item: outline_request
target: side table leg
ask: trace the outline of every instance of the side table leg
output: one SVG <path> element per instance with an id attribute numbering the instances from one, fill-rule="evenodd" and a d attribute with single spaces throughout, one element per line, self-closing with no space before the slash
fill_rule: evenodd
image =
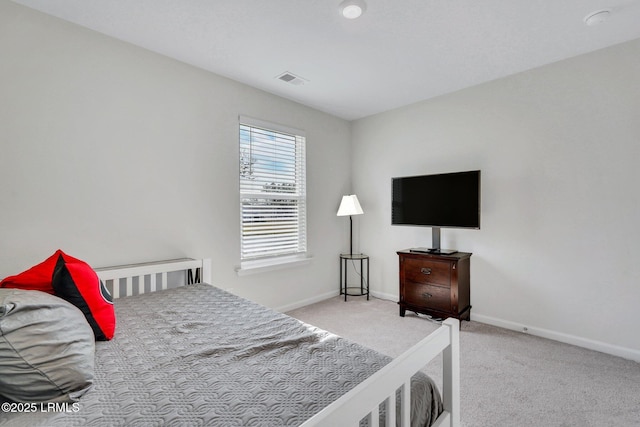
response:
<path id="1" fill-rule="evenodd" d="M 360 266 L 361 290 L 361 295 L 365 294 L 364 293 L 364 277 L 363 264 L 363 260 L 361 257 L 360 262 L 361 266 Z"/>
<path id="2" fill-rule="evenodd" d="M 347 265 L 347 261 L 345 258 L 344 263 L 344 283 L 343 281 L 344 289 L 344 300 L 346 303 L 347 299 L 347 295 L 348 289 L 347 291 L 348 275 Z"/>
<path id="3" fill-rule="evenodd" d="M 343 293 L 343 288 L 342 281 L 343 279 L 342 260 L 340 257 L 339 261 L 340 267 L 339 286 L 339 295 L 342 295 Z"/>
<path id="4" fill-rule="evenodd" d="M 367 263 L 367 300 L 369 300 L 370 288 L 370 280 L 369 269 L 370 259 L 368 258 L 366 259 Z"/>

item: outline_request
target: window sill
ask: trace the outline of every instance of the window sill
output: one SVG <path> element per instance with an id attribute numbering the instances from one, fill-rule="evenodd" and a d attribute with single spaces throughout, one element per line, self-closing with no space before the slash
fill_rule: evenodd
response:
<path id="1" fill-rule="evenodd" d="M 246 261 L 241 263 L 241 266 L 236 268 L 236 272 L 238 276 L 242 276 L 266 272 L 309 264 L 313 258 L 305 256 L 293 256 L 289 257 L 284 257 L 265 260 Z"/>

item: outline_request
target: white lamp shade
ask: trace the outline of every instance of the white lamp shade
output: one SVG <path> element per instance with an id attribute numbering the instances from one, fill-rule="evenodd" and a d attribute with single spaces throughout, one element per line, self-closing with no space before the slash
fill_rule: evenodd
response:
<path id="1" fill-rule="evenodd" d="M 364 213 L 356 195 L 345 195 L 342 199 L 339 209 L 336 216 L 342 216 L 359 215 Z"/>

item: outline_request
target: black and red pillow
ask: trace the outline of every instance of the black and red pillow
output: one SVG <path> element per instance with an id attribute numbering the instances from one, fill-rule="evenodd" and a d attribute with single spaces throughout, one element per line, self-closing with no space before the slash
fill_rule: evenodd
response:
<path id="1" fill-rule="evenodd" d="M 83 313 L 94 332 L 96 340 L 110 340 L 114 335 L 116 323 L 112 297 L 93 269 L 85 262 L 67 255 L 60 251 L 52 279 L 52 285 L 55 295 L 61 297 L 79 308 Z"/>
<path id="2" fill-rule="evenodd" d="M 62 250 L 58 250 L 44 261 L 17 275 L 5 278 L 0 283 L 0 288 L 14 288 L 28 290 L 38 290 L 61 297 L 79 308 L 83 313 L 94 332 L 96 340 L 109 340 L 113 337 L 115 330 L 115 313 L 111 296 L 108 291 L 95 272 L 86 262 L 65 254 Z"/>

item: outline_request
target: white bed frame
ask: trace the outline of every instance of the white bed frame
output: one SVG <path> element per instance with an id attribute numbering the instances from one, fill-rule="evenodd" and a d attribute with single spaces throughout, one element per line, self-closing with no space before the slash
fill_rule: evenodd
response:
<path id="1" fill-rule="evenodd" d="M 189 279 L 189 273 L 194 278 L 193 271 L 199 268 L 201 282 L 211 284 L 211 259 L 197 259 L 183 258 L 179 259 L 117 266 L 112 267 L 96 268 L 95 271 L 108 289 L 113 298 L 117 298 L 145 293 L 145 286 L 140 284 L 145 284 L 145 278 L 149 277 L 151 292 L 168 288 L 170 284 L 168 278 L 169 273 L 180 272 L 184 272 L 184 282 L 181 284 L 187 284 Z M 120 282 L 125 281 L 125 293 L 121 295 L 120 288 Z"/>
<path id="2" fill-rule="evenodd" d="M 384 403 L 386 412 L 386 427 L 395 426 L 396 413 L 395 392 L 400 389 L 400 418 L 402 427 L 410 427 L 410 378 L 439 354 L 443 353 L 443 380 L 442 393 L 444 410 L 433 425 L 437 427 L 456 427 L 460 426 L 459 321 L 451 318 L 444 321 L 442 326 L 380 370 L 305 422 L 301 427 L 327 426 L 358 426 L 361 419 L 367 418 L 371 427 L 379 427 L 379 405 Z M 150 292 L 168 288 L 168 273 L 184 272 L 184 285 L 199 272 L 201 282 L 211 284 L 211 259 L 179 259 L 156 262 L 95 269 L 97 273 L 115 298 L 144 293 L 149 276 Z M 125 294 L 120 293 L 121 281 L 125 281 Z"/>

